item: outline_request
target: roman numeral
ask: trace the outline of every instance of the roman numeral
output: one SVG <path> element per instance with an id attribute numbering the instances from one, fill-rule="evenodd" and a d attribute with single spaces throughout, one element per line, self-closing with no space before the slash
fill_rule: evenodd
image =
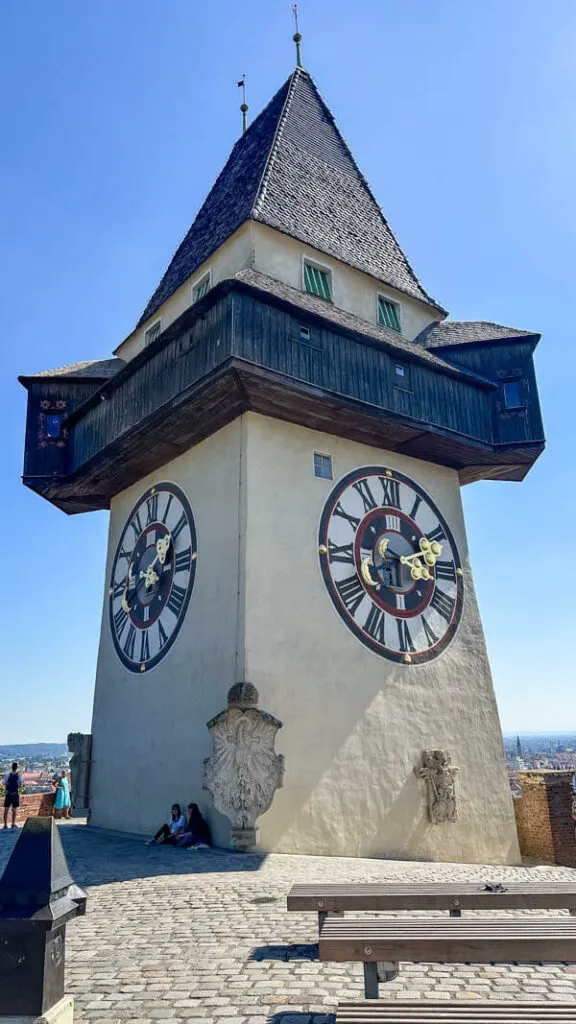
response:
<path id="1" fill-rule="evenodd" d="M 161 620 L 158 620 L 159 644 L 159 650 L 163 650 L 162 649 L 168 641 L 168 637 L 166 633 L 163 628 Z"/>
<path id="2" fill-rule="evenodd" d="M 170 596 L 167 603 L 167 607 L 177 616 L 180 614 L 186 594 L 186 590 L 174 584 L 171 591 Z"/>
<path id="3" fill-rule="evenodd" d="M 339 501 L 334 510 L 333 514 L 341 517 L 347 520 L 351 525 L 355 532 L 360 522 L 360 519 L 349 514 L 344 510 L 340 502 Z"/>
<path id="4" fill-rule="evenodd" d="M 385 645 L 385 613 L 375 605 L 372 605 L 368 616 L 364 625 L 364 631 L 380 644 Z"/>
<path id="5" fill-rule="evenodd" d="M 141 630 L 141 640 L 140 661 L 145 662 L 150 659 L 149 639 L 148 630 Z"/>
<path id="6" fill-rule="evenodd" d="M 398 481 L 384 477 L 379 477 L 383 491 L 383 499 L 382 504 L 389 507 L 401 508 L 400 495 L 400 489 Z"/>
<path id="7" fill-rule="evenodd" d="M 146 526 L 147 526 L 157 521 L 158 513 L 158 509 L 159 495 L 157 494 L 152 495 L 146 499 L 147 509 L 147 519 Z"/>
<path id="8" fill-rule="evenodd" d="M 377 507 L 377 504 L 374 498 L 367 482 L 364 478 L 352 484 L 354 488 L 360 496 L 363 502 L 365 512 L 368 512 Z"/>
<path id="9" fill-rule="evenodd" d="M 114 625 L 114 629 L 119 640 L 122 635 L 124 629 L 128 618 L 128 615 L 121 606 L 115 614 L 113 619 Z"/>
<path id="10" fill-rule="evenodd" d="M 420 505 L 423 499 L 418 495 L 416 495 L 415 500 L 409 515 L 411 519 L 415 519 Z"/>
<path id="11" fill-rule="evenodd" d="M 134 656 L 134 651 L 136 635 L 136 628 L 130 623 L 129 631 L 123 648 L 126 655 L 132 660 Z"/>
<path id="12" fill-rule="evenodd" d="M 429 648 L 438 642 L 439 638 L 434 632 L 428 623 L 424 615 L 421 616 L 422 623 L 426 636 Z"/>
<path id="13" fill-rule="evenodd" d="M 344 604 L 351 615 L 353 616 L 365 596 L 365 592 L 362 584 L 356 573 L 343 581 L 335 582 L 336 588 Z"/>
<path id="14" fill-rule="evenodd" d="M 119 597 L 123 594 L 125 587 L 125 581 L 121 581 L 120 583 L 113 583 L 113 589 L 112 598 L 115 599 Z"/>
<path id="15" fill-rule="evenodd" d="M 170 493 L 168 497 L 162 520 L 165 525 L 167 520 L 168 515 L 173 499 L 173 495 Z"/>
<path id="16" fill-rule="evenodd" d="M 122 546 L 117 557 L 119 561 L 119 559 L 125 559 L 128 561 L 130 560 L 132 552 L 130 551 L 126 551 Z"/>
<path id="17" fill-rule="evenodd" d="M 451 620 L 456 601 L 443 592 L 436 588 L 430 603 L 430 607 L 434 608 L 440 615 L 448 621 Z"/>
<path id="18" fill-rule="evenodd" d="M 427 534 L 428 540 L 433 541 L 440 541 L 446 538 L 446 536 L 440 523 L 434 530 Z"/>
<path id="19" fill-rule="evenodd" d="M 437 561 L 434 570 L 435 579 L 441 579 L 448 580 L 452 582 L 456 582 L 456 568 L 454 562 L 450 561 Z"/>
<path id="20" fill-rule="evenodd" d="M 134 532 L 135 536 L 135 540 L 137 540 L 141 533 L 143 528 L 139 513 L 139 511 L 136 511 L 130 524 Z"/>
<path id="21" fill-rule="evenodd" d="M 328 541 L 328 555 L 330 563 L 337 562 L 354 564 L 353 547 L 352 543 L 342 546 L 338 546 L 329 540 Z"/>
<path id="22" fill-rule="evenodd" d="M 188 547 L 187 549 L 176 554 L 174 566 L 174 571 L 177 573 L 183 571 L 189 570 L 191 565 L 191 547 Z"/>
<path id="23" fill-rule="evenodd" d="M 176 525 L 171 532 L 173 541 L 176 541 L 179 535 L 186 526 L 187 522 L 186 516 L 183 512 Z"/>
<path id="24" fill-rule="evenodd" d="M 399 641 L 400 650 L 403 652 L 415 652 L 415 647 L 414 647 L 408 625 L 405 619 L 396 619 Z"/>

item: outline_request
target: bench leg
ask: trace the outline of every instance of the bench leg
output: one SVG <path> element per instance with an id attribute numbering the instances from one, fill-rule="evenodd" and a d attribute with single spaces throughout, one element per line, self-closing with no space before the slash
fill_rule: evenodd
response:
<path id="1" fill-rule="evenodd" d="M 461 917 L 461 910 L 457 908 L 455 908 L 449 910 L 449 916 L 452 918 Z"/>
<path id="2" fill-rule="evenodd" d="M 363 966 L 364 970 L 365 999 L 378 999 L 379 993 L 379 985 L 377 963 L 375 962 L 364 962 Z"/>

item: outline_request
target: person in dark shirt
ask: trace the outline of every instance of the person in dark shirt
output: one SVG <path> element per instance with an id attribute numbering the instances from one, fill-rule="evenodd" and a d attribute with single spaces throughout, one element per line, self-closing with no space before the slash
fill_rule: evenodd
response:
<path id="1" fill-rule="evenodd" d="M 4 808 L 4 829 L 8 829 L 8 816 L 10 807 L 12 814 L 12 828 L 16 828 L 16 816 L 20 801 L 20 789 L 22 785 L 22 781 L 21 776 L 18 770 L 18 764 L 14 761 L 11 771 L 4 778 L 5 791 Z"/>
<path id="2" fill-rule="evenodd" d="M 176 845 L 185 848 L 206 848 L 211 846 L 211 836 L 209 827 L 200 810 L 198 804 L 192 803 L 187 806 L 188 813 L 185 832 L 179 838 Z"/>

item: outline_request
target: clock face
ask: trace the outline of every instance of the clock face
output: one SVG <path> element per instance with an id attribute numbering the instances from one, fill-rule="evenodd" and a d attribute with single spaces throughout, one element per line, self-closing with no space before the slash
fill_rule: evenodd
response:
<path id="1" fill-rule="evenodd" d="M 335 486 L 324 507 L 319 530 L 319 555 L 322 574 L 333 604 L 344 622 L 359 639 L 374 652 L 394 661 L 417 664 L 435 658 L 445 649 L 457 630 L 463 607 L 463 580 L 458 551 L 452 533 L 437 507 L 423 489 L 406 475 L 380 467 L 364 467 L 350 473 Z"/>
<path id="2" fill-rule="evenodd" d="M 154 667 L 166 654 L 174 642 L 185 616 L 195 580 L 197 552 L 195 523 L 190 505 L 183 491 L 173 483 L 158 483 L 145 493 L 130 512 L 114 556 L 109 589 L 109 620 L 114 646 L 121 661 L 132 672 L 142 672 Z"/>

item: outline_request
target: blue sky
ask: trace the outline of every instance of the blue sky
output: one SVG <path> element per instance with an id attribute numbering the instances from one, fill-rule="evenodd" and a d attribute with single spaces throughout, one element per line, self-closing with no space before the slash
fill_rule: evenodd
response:
<path id="1" fill-rule="evenodd" d="M 104 578 L 107 513 L 67 517 L 20 484 L 26 396 L 15 377 L 86 358 L 105 357 L 131 329 L 240 131 L 238 77 L 247 72 L 250 116 L 255 116 L 291 71 L 294 62 L 290 3 L 283 0 L 222 0 L 216 5 L 196 5 L 187 0 L 100 0 L 96 2 L 11 0 L 2 11 L 4 46 L 0 76 L 4 156 L 0 173 L 3 233 L 1 281 L 3 454 L 1 483 L 4 526 L 0 743 L 64 739 L 70 729 L 89 731 Z M 543 332 L 536 360 L 549 448 L 524 483 L 480 483 L 464 489 L 472 563 L 505 730 L 576 730 L 575 670 L 571 644 L 576 626 L 576 556 L 572 555 L 576 499 L 574 479 L 575 351 L 572 326 L 576 238 L 575 163 L 576 141 L 576 9 L 571 0 L 436 1 L 408 0 L 302 0 L 300 7 L 304 57 L 423 284 L 458 319 L 485 319 Z"/>

